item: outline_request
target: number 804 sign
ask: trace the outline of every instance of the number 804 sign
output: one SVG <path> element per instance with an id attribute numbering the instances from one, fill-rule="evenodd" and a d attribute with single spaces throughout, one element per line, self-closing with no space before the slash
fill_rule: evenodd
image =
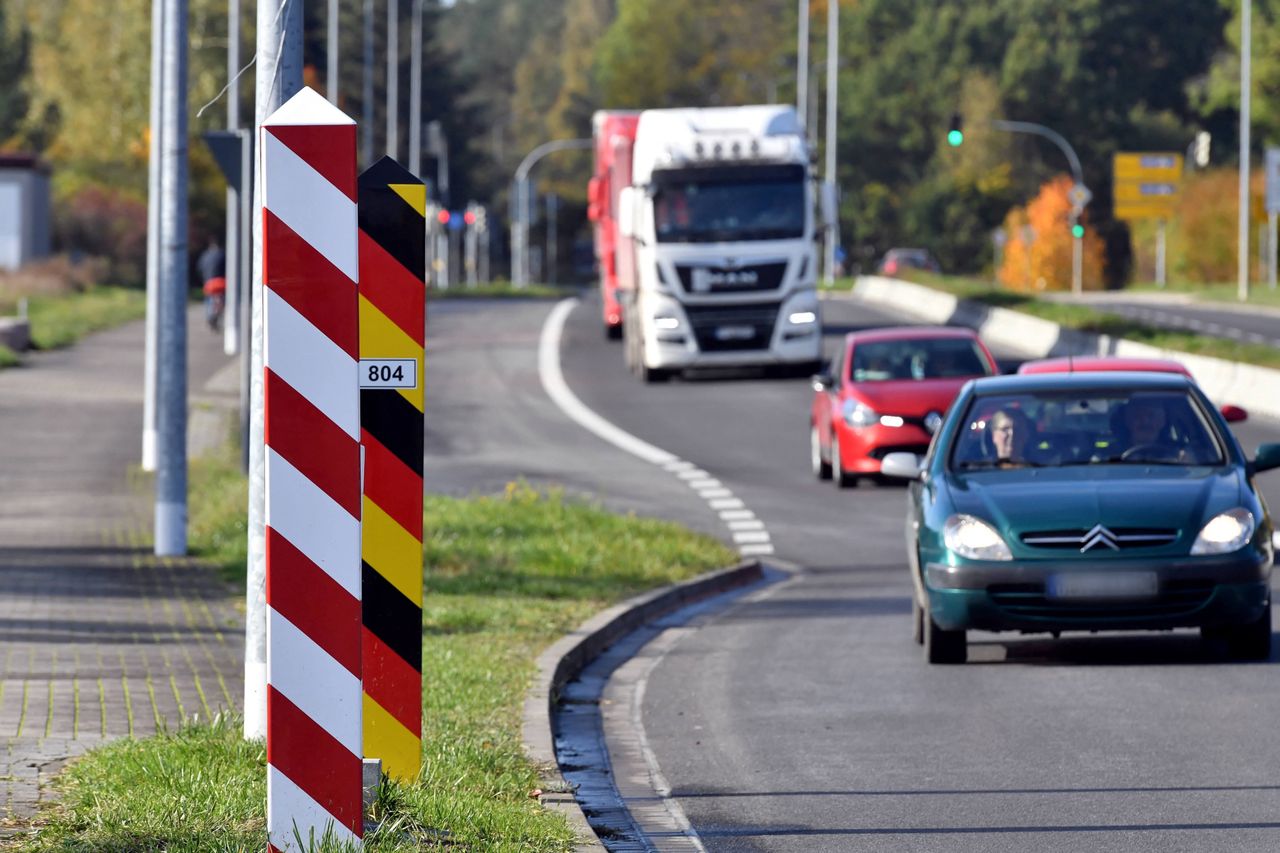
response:
<path id="1" fill-rule="evenodd" d="M 360 359 L 360 388 L 414 388 L 418 387 L 417 372 L 417 361 L 413 359 Z"/>

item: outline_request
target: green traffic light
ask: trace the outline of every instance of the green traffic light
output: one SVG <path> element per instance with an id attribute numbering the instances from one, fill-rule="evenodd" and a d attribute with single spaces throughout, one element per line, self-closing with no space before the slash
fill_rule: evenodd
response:
<path id="1" fill-rule="evenodd" d="M 957 147 L 961 145 L 964 137 L 962 131 L 956 129 L 948 131 L 947 138 L 948 143 L 953 147 Z"/>
<path id="2" fill-rule="evenodd" d="M 1071 231 L 1073 237 L 1078 239 L 1083 237 L 1085 233 L 1084 225 L 1076 224 L 1072 226 Z"/>

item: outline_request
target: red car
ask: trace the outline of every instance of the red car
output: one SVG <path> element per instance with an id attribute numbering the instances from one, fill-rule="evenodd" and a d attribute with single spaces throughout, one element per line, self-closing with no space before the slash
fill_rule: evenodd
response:
<path id="1" fill-rule="evenodd" d="M 957 393 L 968 379 L 999 373 L 994 358 L 972 329 L 949 327 L 897 327 L 848 333 L 828 372 L 814 377 L 810 424 L 810 450 L 812 471 L 820 479 L 832 478 L 838 487 L 850 487 L 859 476 L 879 477 L 882 459 L 888 452 L 903 451 L 924 455 L 934 431 Z"/>
<path id="2" fill-rule="evenodd" d="M 1174 359 L 1095 356 L 1069 356 L 1034 360 L 1023 363 L 1018 370 L 1018 374 L 1033 374 L 1071 372 L 1119 371 L 1162 372 L 1181 374 L 1194 379 L 1188 368 Z M 1247 419 L 1247 411 L 1241 407 L 1233 405 L 1223 405 L 1220 410 L 1227 423 L 1241 422 Z"/>

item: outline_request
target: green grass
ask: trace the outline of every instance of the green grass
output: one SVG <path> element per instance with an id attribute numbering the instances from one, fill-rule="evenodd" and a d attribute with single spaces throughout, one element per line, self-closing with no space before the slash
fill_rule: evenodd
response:
<path id="1" fill-rule="evenodd" d="M 0 343 L 0 368 L 10 367 L 15 366 L 21 363 L 20 357 L 10 348 Z"/>
<path id="2" fill-rule="evenodd" d="M 1071 329 L 1129 340 L 1160 348 L 1280 369 L 1280 350 L 1264 344 L 1253 344 L 1157 327 L 1086 306 L 1062 301 L 1041 299 L 1028 294 L 1003 289 L 989 281 L 912 272 L 907 278 L 912 281 L 966 299 L 997 307 L 1010 309 L 1041 318 Z"/>
<path id="3" fill-rule="evenodd" d="M 608 513 L 599 507 L 513 482 L 502 495 L 467 499 L 425 496 L 424 729 L 422 772 L 413 784 L 388 783 L 381 791 L 375 814 L 382 825 L 365 840 L 368 850 L 570 851 L 574 843 L 569 825 L 528 796 L 539 784 L 538 772 L 524 757 L 520 733 L 521 709 L 540 651 L 605 606 L 639 592 L 737 562 L 734 553 L 717 542 L 670 523 Z M 261 744 L 240 741 L 238 720 L 217 719 L 188 725 L 171 734 L 108 745 L 71 764 L 56 781 L 63 801 L 45 810 L 27 849 L 41 851 L 208 851 L 261 850 L 264 842 L 265 756 Z M 191 466 L 190 538 L 193 552 L 243 578 L 244 482 L 231 451 Z"/>
<path id="4" fill-rule="evenodd" d="M 1161 289 L 1153 283 L 1132 284 L 1125 289 L 1131 292 L 1149 294 L 1169 293 L 1190 296 L 1197 301 L 1230 303 L 1240 305 L 1237 283 L 1192 284 L 1180 282 L 1171 282 Z M 1266 283 L 1251 282 L 1248 289 L 1246 304 L 1274 307 L 1280 307 L 1280 287 L 1272 290 Z"/>
<path id="5" fill-rule="evenodd" d="M 87 334 L 145 316 L 146 304 L 146 293 L 140 289 L 109 286 L 98 286 L 82 292 L 55 296 L 32 296 L 29 301 L 29 316 L 33 346 L 38 349 L 51 349 L 70 345 Z"/>

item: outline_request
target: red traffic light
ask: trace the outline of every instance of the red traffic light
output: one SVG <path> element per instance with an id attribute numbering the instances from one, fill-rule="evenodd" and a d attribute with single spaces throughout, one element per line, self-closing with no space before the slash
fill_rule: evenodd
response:
<path id="1" fill-rule="evenodd" d="M 464 222 L 468 225 L 473 225 L 476 221 L 476 215 L 473 211 L 467 210 L 464 215 Z"/>
<path id="2" fill-rule="evenodd" d="M 448 224 L 450 220 L 450 212 L 447 210 L 440 210 L 437 215 L 437 219 L 440 224 Z"/>

